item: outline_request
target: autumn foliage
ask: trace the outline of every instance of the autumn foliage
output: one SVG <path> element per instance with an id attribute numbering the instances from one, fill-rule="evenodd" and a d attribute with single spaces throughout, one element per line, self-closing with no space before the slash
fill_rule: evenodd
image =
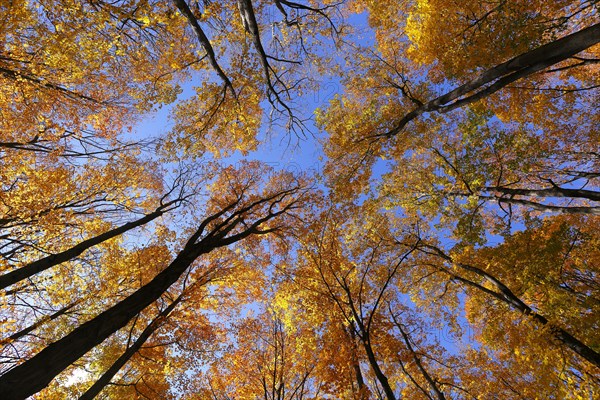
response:
<path id="1" fill-rule="evenodd" d="M 516 1 L 366 0 L 236 1 L 144 0 L 31 0 L 0 3 L 0 399 L 254 399 L 277 400 L 342 399 L 594 399 L 600 397 L 600 8 L 598 0 Z M 285 161 L 313 153 L 292 167 Z"/>

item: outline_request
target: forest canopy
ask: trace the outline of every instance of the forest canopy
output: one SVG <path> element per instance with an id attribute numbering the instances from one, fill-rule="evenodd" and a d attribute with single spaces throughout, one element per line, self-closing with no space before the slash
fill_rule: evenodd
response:
<path id="1" fill-rule="evenodd" d="M 0 3 L 0 399 L 253 399 L 276 400 L 349 399 L 600 399 L 600 11 L 599 0 L 512 1 L 370 0 L 8 0 Z"/>

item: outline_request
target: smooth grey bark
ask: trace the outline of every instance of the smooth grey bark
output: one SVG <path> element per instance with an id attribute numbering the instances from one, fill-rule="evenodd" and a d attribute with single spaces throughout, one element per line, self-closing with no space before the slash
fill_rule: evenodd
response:
<path id="1" fill-rule="evenodd" d="M 92 400 L 109 384 L 111 380 L 126 363 L 130 360 L 133 355 L 141 349 L 143 345 L 150 337 L 161 325 L 162 321 L 168 316 L 182 299 L 184 295 L 180 295 L 151 321 L 134 342 L 131 346 L 128 347 L 125 351 L 104 373 L 83 395 L 79 397 L 79 400 Z"/>
<path id="2" fill-rule="evenodd" d="M 352 352 L 352 358 L 351 362 L 354 374 L 361 400 L 366 400 L 366 391 L 365 393 L 366 386 L 364 378 L 361 370 L 360 365 L 358 354 L 358 350 L 356 342 L 356 334 L 353 327 L 349 326 L 347 330 L 344 326 L 343 329 L 348 335 L 351 342 Z"/>
<path id="3" fill-rule="evenodd" d="M 541 325 L 548 326 L 553 336 L 573 351 L 586 360 L 597 367 L 600 367 L 600 353 L 595 351 L 580 340 L 558 326 L 551 324 L 546 317 L 536 312 L 511 291 L 504 283 L 489 273 L 477 267 L 462 263 L 455 263 L 453 259 L 436 246 L 428 245 L 421 246 L 432 250 L 434 254 L 448 262 L 453 264 L 466 271 L 472 272 L 488 281 L 496 290 L 492 290 L 468 279 L 459 276 L 444 268 L 440 270 L 446 273 L 454 279 L 476 288 L 509 305 L 509 306 L 530 317 Z"/>
<path id="4" fill-rule="evenodd" d="M 577 214 L 596 215 L 600 215 L 600 207 L 586 206 L 560 206 L 545 204 L 523 199 L 517 199 L 510 197 L 499 196 L 477 195 L 481 200 L 492 201 L 508 204 L 520 205 L 544 212 L 554 212 L 564 214 Z"/>
<path id="5" fill-rule="evenodd" d="M 600 23 L 581 30 L 517 56 L 484 72 L 478 77 L 464 84 L 459 87 L 421 105 L 402 117 L 391 130 L 381 136 L 390 137 L 395 136 L 410 122 L 426 112 L 439 112 L 444 113 L 474 102 L 492 94 L 518 80 L 531 75 L 559 62 L 563 61 L 584 50 L 600 42 Z"/>
<path id="6" fill-rule="evenodd" d="M 70 260 L 80 255 L 88 249 L 135 228 L 144 225 L 166 213 L 169 206 L 180 200 L 175 200 L 162 205 L 153 212 L 137 220 L 125 224 L 94 237 L 88 239 L 66 250 L 59 253 L 49 255 L 10 272 L 0 276 L 0 290 L 4 289 L 9 286 L 62 263 Z"/>

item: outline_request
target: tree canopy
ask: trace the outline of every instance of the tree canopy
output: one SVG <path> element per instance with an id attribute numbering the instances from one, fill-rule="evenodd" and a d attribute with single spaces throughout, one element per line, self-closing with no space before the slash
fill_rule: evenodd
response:
<path id="1" fill-rule="evenodd" d="M 597 0 L 515 1 L 226 0 L 31 0 L 0 3 L 0 399 L 254 399 L 277 400 L 344 399 L 594 399 L 600 397 L 600 5 Z"/>

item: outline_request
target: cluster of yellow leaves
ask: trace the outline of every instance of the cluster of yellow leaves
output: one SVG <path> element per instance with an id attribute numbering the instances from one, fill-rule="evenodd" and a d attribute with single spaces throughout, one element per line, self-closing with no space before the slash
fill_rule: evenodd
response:
<path id="1" fill-rule="evenodd" d="M 256 149 L 258 143 L 256 138 L 262 119 L 261 96 L 256 87 L 249 86 L 242 86 L 236 98 L 220 84 L 206 82 L 196 89 L 196 96 L 186 101 L 179 103 L 174 116 L 176 124 L 173 133 L 173 139 L 167 142 L 163 151 L 164 155 L 176 154 L 182 152 L 187 155 L 201 156 L 207 152 L 212 154 L 216 157 L 222 157 L 230 155 L 237 150 L 244 154 Z M 236 85 L 242 82 L 234 81 Z"/>
<path id="2" fill-rule="evenodd" d="M 439 78 L 458 78 L 472 72 L 490 67 L 515 55 L 537 46 L 543 41 L 555 38 L 558 31 L 564 36 L 564 26 L 560 26 L 561 17 L 569 16 L 581 7 L 581 3 L 569 0 L 556 1 L 551 4 L 538 1 L 506 1 L 502 0 L 487 2 L 466 1 L 449 3 L 436 0 L 416 0 L 406 20 L 406 34 L 412 43 L 407 53 L 416 63 L 434 65 L 441 70 L 444 75 L 433 75 Z M 576 26 L 588 16 L 591 10 L 582 13 L 575 13 L 576 21 L 569 21 L 570 26 Z"/>

